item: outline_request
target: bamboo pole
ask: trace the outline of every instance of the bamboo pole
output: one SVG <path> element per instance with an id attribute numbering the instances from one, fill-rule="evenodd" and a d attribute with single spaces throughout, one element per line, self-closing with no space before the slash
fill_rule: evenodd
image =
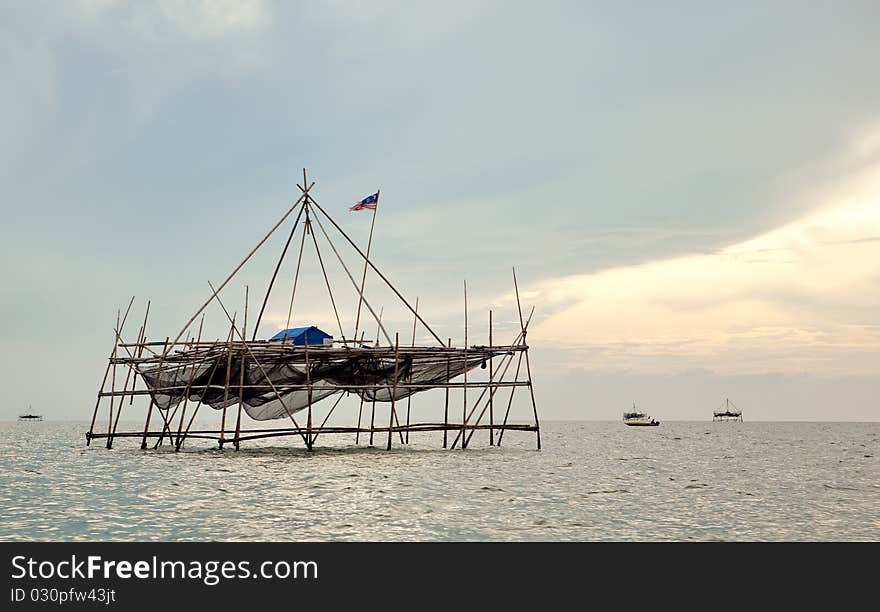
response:
<path id="1" fill-rule="evenodd" d="M 156 402 L 155 397 L 151 395 L 151 399 L 149 406 L 145 423 L 141 446 L 141 450 L 145 450 L 147 446 L 146 443 L 147 434 L 149 427 L 153 407 Z M 160 359 L 158 367 L 156 371 L 156 380 L 158 381 L 161 374 L 162 363 L 167 352 L 167 344 L 171 337 L 166 336 L 166 346 L 163 350 L 162 357 Z"/>
<path id="2" fill-rule="evenodd" d="M 248 254 L 227 277 L 213 293 L 209 299 L 204 303 L 184 326 L 172 343 L 176 343 L 197 317 L 198 317 L 217 295 L 244 265 L 269 238 L 277 229 L 300 204 L 304 198 L 301 195 L 294 204 L 284 214 L 265 236 Z"/>
<path id="3" fill-rule="evenodd" d="M 467 365 L 468 349 L 468 318 L 467 295 L 467 285 L 465 279 L 464 284 L 464 360 L 465 364 L 464 371 L 464 379 L 465 387 L 463 387 L 463 415 L 461 431 L 461 435 L 463 442 L 462 449 L 466 448 L 464 441 L 465 429 L 467 418 L 467 389 L 468 369 Z"/>
<path id="4" fill-rule="evenodd" d="M 307 431 L 306 435 L 307 441 L 307 447 L 308 451 L 313 451 L 312 428 L 312 388 L 310 372 L 310 367 L 308 349 L 309 343 L 308 334 L 306 331 L 304 344 L 305 362 L 307 390 L 308 403 L 307 424 Z"/>
<path id="5" fill-rule="evenodd" d="M 285 329 L 289 329 L 292 315 L 292 310 L 296 291 L 298 284 L 298 279 L 301 267 L 302 256 L 304 248 L 306 233 L 305 228 L 304 228 L 298 255 L 297 262 L 292 289 Z M 284 341 L 286 343 L 286 336 Z"/>
<path id="6" fill-rule="evenodd" d="M 396 416 L 395 409 L 395 401 L 397 386 L 397 380 L 399 372 L 399 333 L 396 333 L 395 338 L 395 363 L 393 384 L 391 398 L 390 414 L 389 423 L 387 445 L 386 451 L 391 449 L 392 431 L 393 424 Z"/>
<path id="7" fill-rule="evenodd" d="M 421 323 L 431 334 L 438 342 L 443 347 L 443 343 L 430 326 L 425 322 L 423 318 L 416 313 L 413 308 L 392 283 L 381 272 L 357 246 L 347 234 L 342 229 L 312 197 L 311 202 L 337 230 L 365 261 L 397 296 L 410 311 L 414 313 Z"/>
<path id="8" fill-rule="evenodd" d="M 379 191 L 377 188 L 377 194 L 376 205 L 373 209 L 373 213 L 371 221 L 370 231 L 361 284 L 359 292 L 359 296 L 354 337 L 357 338 L 359 328 L 361 308 L 363 297 L 369 257 L 378 207 Z"/>
<path id="9" fill-rule="evenodd" d="M 277 263 L 266 292 L 260 311 L 254 326 L 253 336 L 252 340 L 256 339 L 262 318 L 275 281 L 281 266 L 297 228 L 300 218 L 305 207 L 302 206 L 294 222 L 287 240 Z"/>
<path id="10" fill-rule="evenodd" d="M 232 359 L 233 335 L 230 339 L 227 349 L 227 357 L 226 374 L 224 386 L 224 398 L 222 410 L 221 425 L 221 430 L 220 437 L 218 441 L 219 447 L 222 450 L 224 443 L 226 415 L 229 393 L 229 388 L 231 372 Z M 233 331 L 235 328 L 235 321 L 236 315 L 234 313 L 231 324 Z"/>
<path id="11" fill-rule="evenodd" d="M 238 333 L 240 340 L 254 362 L 257 365 L 266 381 L 273 392 L 276 398 L 285 410 L 294 426 L 305 442 L 306 438 L 298 424 L 275 386 L 272 382 L 262 365 L 256 357 L 246 341 L 245 337 L 238 331 L 234 324 L 234 318 L 230 316 L 218 294 L 214 296 L 228 320 L 232 323 L 232 330 Z M 209 280 L 209 285 L 213 288 Z"/>
<path id="12" fill-rule="evenodd" d="M 108 434 L 107 443 L 107 448 L 110 448 L 110 435 L 112 431 L 114 410 L 114 397 L 111 395 L 109 410 Z M 116 387 L 116 374 L 117 366 L 114 361 L 112 368 L 111 379 L 111 388 L 115 393 Z M 120 310 L 117 310 L 116 327 L 117 338 L 118 337 L 120 325 Z M 113 357 L 115 358 L 116 354 L 116 349 L 114 349 Z"/>
<path id="13" fill-rule="evenodd" d="M 376 402 L 375 397 L 372 401 L 371 416 L 370 429 L 370 433 L 369 446 L 373 446 L 373 442 L 375 429 L 374 427 L 375 419 L 375 414 Z"/>
<path id="14" fill-rule="evenodd" d="M 449 388 L 448 383 L 451 375 L 450 366 L 450 358 L 447 356 L 447 364 L 446 380 L 447 384 L 445 387 L 445 398 L 444 419 L 443 442 L 443 448 L 447 448 L 447 439 L 448 431 L 447 433 L 448 420 L 449 398 Z M 452 339 L 448 338 L 448 346 L 451 350 L 452 344 Z"/>
<path id="15" fill-rule="evenodd" d="M 358 422 L 356 436 L 356 445 L 359 445 L 359 438 L 361 423 L 363 407 L 364 402 L 363 395 L 360 395 L 359 409 L 358 414 Z M 362 347 L 364 338 L 364 332 L 361 332 L 360 346 Z"/>
<path id="16" fill-rule="evenodd" d="M 241 416 L 243 405 L 244 381 L 246 366 L 246 352 L 244 349 L 241 354 L 240 363 L 241 363 L 239 381 L 239 399 L 234 440 L 234 450 L 239 451 L 239 440 L 241 424 Z M 249 295 L 249 289 L 246 284 L 245 291 L 244 320 L 242 330 L 242 335 L 245 339 L 247 335 L 247 322 Z"/>
<path id="17" fill-rule="evenodd" d="M 331 248 L 340 264 L 353 286 L 358 292 L 359 298 L 367 308 L 379 325 L 379 329 L 387 339 L 390 347 L 392 343 L 389 334 L 381 324 L 381 313 L 378 317 L 367 299 L 363 295 L 362 291 L 358 287 L 356 282 L 344 262 L 341 256 L 324 228 L 319 218 L 316 214 L 313 218 L 317 222 L 318 226 Z"/>
<path id="18" fill-rule="evenodd" d="M 179 402 L 172 412 L 170 408 L 164 412 L 160 409 L 159 414 L 163 420 L 162 430 L 154 445 L 153 450 L 157 449 L 164 441 L 166 430 L 170 439 L 172 435 L 172 422 L 180 406 Z M 172 385 L 177 388 L 177 383 L 182 369 L 185 373 L 186 363 L 179 367 L 175 367 L 174 377 Z M 191 341 L 190 331 L 188 331 L 184 345 L 184 352 L 186 348 Z M 166 365 L 169 363 L 166 359 Z M 168 411 L 168 416 L 165 415 Z"/>
<path id="19" fill-rule="evenodd" d="M 490 386 L 489 407 L 489 422 L 490 426 L 489 431 L 489 442 L 490 446 L 494 446 L 494 435 L 493 431 L 494 417 L 494 403 L 493 405 L 494 391 L 492 384 L 494 379 L 493 372 L 494 366 L 492 358 L 490 356 L 489 363 L 489 382 Z M 493 320 L 492 311 L 490 308 L 489 313 L 489 348 L 491 352 L 493 341 Z"/>
<path id="20" fill-rule="evenodd" d="M 375 426 L 375 414 L 376 402 L 375 395 L 376 391 L 374 387 L 373 392 L 373 399 L 371 403 L 371 416 L 370 433 L 369 446 L 373 446 Z M 381 319 L 384 313 L 384 307 L 381 307 L 379 316 L 377 320 L 378 325 L 375 344 L 377 348 L 379 344 L 378 338 L 379 334 L 379 328 L 381 328 Z"/>
<path id="21" fill-rule="evenodd" d="M 541 450 L 540 428 L 535 400 L 529 361 L 528 350 L 526 349 L 525 353 L 525 358 L 528 383 L 535 421 L 537 444 L 537 450 Z M 522 340 L 523 344 L 527 346 L 526 335 L 526 327 L 523 322 L 522 312 L 516 276 L 514 267 L 512 269 L 519 315 L 523 336 Z"/>
<path id="22" fill-rule="evenodd" d="M 527 386 L 528 383 L 505 383 L 500 380 L 491 385 L 480 383 L 473 385 L 464 385 L 465 387 L 470 386 L 480 387 L 483 389 L 480 395 L 474 404 L 474 406 L 467 415 L 465 421 L 469 421 L 482 399 L 490 388 L 495 388 L 507 386 Z M 506 357 L 508 360 L 502 372 L 502 379 L 512 361 L 513 356 L 516 352 L 509 352 Z M 463 429 L 457 433 L 451 448 L 454 448 L 462 433 Z M 534 310 L 534 306 L 528 318 L 525 322 L 525 328 L 528 328 Z M 515 342 L 519 342 L 522 337 L 522 331 L 520 331 L 516 337 Z M 467 440 L 463 439 L 463 445 L 472 436 L 472 432 Z"/>
<path id="23" fill-rule="evenodd" d="M 307 215 L 307 226 L 313 239 L 315 250 L 322 272 L 328 292 L 330 300 L 335 316 L 343 343 L 346 347 L 348 345 L 335 302 L 330 283 L 323 261 L 314 232 L 311 228 L 311 224 Z"/>
<path id="24" fill-rule="evenodd" d="M 120 330 L 115 331 L 113 347 L 108 358 L 108 363 L 99 390 L 89 430 L 86 435 L 87 446 L 89 446 L 94 433 L 94 427 L 102 395 L 111 367 L 111 361 L 116 353 L 119 342 Z M 125 322 L 132 306 L 135 296 L 132 296 L 122 321 L 122 326 L 124 327 Z"/>
<path id="25" fill-rule="evenodd" d="M 511 391 L 501 430 L 499 434 L 498 442 L 498 446 L 501 447 L 504 431 L 507 425 L 508 418 L 511 408 L 514 394 L 516 387 L 511 387 Z M 522 361 L 522 353 L 520 353 L 516 370 L 514 377 L 514 381 L 518 379 Z"/>
<path id="26" fill-rule="evenodd" d="M 141 356 L 145 348 L 148 318 L 151 302 L 152 301 L 148 300 L 143 323 L 141 329 L 137 350 L 138 360 Z M 134 396 L 135 398 L 134 392 L 136 388 L 137 376 L 137 372 L 135 372 L 135 382 L 132 386 L 132 394 L 130 395 L 129 406 L 133 406 Z M 114 434 L 116 430 L 116 423 L 114 426 Z M 117 425 L 119 418 L 117 414 Z"/>
<path id="27" fill-rule="evenodd" d="M 185 416 L 193 378 L 194 378 L 195 366 L 190 374 L 187 386 L 184 395 L 183 407 L 182 409 L 176 438 L 174 442 L 176 451 L 179 447 L 179 443 L 183 424 Z M 196 343 L 200 342 L 202 334 L 204 321 L 204 312 L 200 321 L 200 323 Z M 193 348 L 191 344 L 190 349 Z"/>
<path id="28" fill-rule="evenodd" d="M 405 444 L 409 444 L 409 436 L 410 414 L 412 393 L 407 395 L 407 401 L 406 424 L 407 428 L 406 435 L 406 440 Z M 415 347 L 415 341 L 417 320 L 414 316 L 412 339 L 412 347 Z M 419 298 L 417 295 L 415 306 L 416 313 L 418 311 L 419 303 Z M 412 368 L 410 368 L 410 373 L 409 378 L 411 383 L 411 378 Z"/>
<path id="29" fill-rule="evenodd" d="M 199 409 L 203 402 L 204 395 L 207 391 L 212 382 L 217 369 L 223 357 L 222 355 L 218 355 L 214 362 L 211 372 L 205 385 L 201 396 L 183 434 L 182 439 L 179 435 L 175 449 L 178 453 L 188 434 L 197 415 Z M 227 341 L 231 340 L 232 336 L 232 330 L 231 328 Z"/>

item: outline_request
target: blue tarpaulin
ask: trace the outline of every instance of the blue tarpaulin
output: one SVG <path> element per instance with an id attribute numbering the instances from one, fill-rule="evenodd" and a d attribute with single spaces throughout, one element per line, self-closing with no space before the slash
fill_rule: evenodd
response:
<path id="1" fill-rule="evenodd" d="M 283 330 L 271 337 L 270 340 L 282 340 L 287 339 L 294 345 L 323 345 L 326 338 L 332 340 L 332 336 L 314 326 L 300 327 Z"/>

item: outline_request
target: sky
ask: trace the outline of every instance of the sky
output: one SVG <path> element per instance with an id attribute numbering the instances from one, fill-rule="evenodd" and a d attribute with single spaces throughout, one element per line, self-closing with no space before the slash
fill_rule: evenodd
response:
<path id="1" fill-rule="evenodd" d="M 728 396 L 750 420 L 880 421 L 880 82 L 876 77 L 878 5 L 871 2 L 447 2 L 73 1 L 4 3 L 0 9 L 0 182 L 2 278 L 0 285 L 0 376 L 5 382 L 0 419 L 12 419 L 30 405 L 50 419 L 88 420 L 114 337 L 115 314 L 136 296 L 125 337 L 134 337 L 150 299 L 149 337 L 174 336 L 221 282 L 297 199 L 305 167 L 317 201 L 362 248 L 368 240 L 370 212 L 348 212 L 349 205 L 381 188 L 371 258 L 441 337 L 464 343 L 464 282 L 468 292 L 469 344 L 486 343 L 488 310 L 493 310 L 495 338 L 512 340 L 519 328 L 511 270 L 515 266 L 524 310 L 535 309 L 528 333 L 537 402 L 543 419 L 615 420 L 634 402 L 661 420 L 704 420 Z M 247 285 L 252 322 L 290 226 L 283 226 L 220 294 L 231 311 L 243 312 Z M 307 248 L 293 323 L 337 329 L 315 254 Z M 365 290 L 389 331 L 410 339 L 413 317 L 372 274 Z M 294 270 L 288 256 L 257 334 L 265 338 L 285 326 Z M 344 330 L 353 330 L 357 295 L 325 245 Z M 228 323 L 216 309 L 206 318 L 205 337 L 225 337 Z M 359 270 L 351 249 L 342 256 Z M 420 326 L 418 342 L 433 341 Z"/>

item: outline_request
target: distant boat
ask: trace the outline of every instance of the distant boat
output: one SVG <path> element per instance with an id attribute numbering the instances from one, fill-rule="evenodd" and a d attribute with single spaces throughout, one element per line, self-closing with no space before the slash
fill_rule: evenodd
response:
<path id="1" fill-rule="evenodd" d="M 623 419 L 624 424 L 630 426 L 658 426 L 659 422 L 643 412 L 637 410 L 634 402 L 632 411 L 624 412 Z"/>
<path id="2" fill-rule="evenodd" d="M 43 419 L 42 415 L 32 413 L 31 411 L 32 407 L 29 405 L 28 407 L 29 411 L 28 413 L 19 415 L 18 420 L 21 421 L 42 421 Z"/>
<path id="3" fill-rule="evenodd" d="M 726 398 L 719 408 L 713 412 L 713 422 L 717 421 L 720 422 L 733 420 L 743 422 L 742 411 Z"/>

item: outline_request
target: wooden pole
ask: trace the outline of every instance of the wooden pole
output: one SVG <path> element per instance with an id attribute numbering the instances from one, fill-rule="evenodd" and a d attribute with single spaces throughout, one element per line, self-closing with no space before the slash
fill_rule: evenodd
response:
<path id="1" fill-rule="evenodd" d="M 371 412 L 370 433 L 369 446 L 373 446 L 374 433 L 375 429 L 374 427 L 375 419 L 375 415 L 376 401 L 374 398 L 372 401 Z M 374 392 L 375 395 L 375 389 Z"/>
<path id="2" fill-rule="evenodd" d="M 395 294 L 408 309 L 413 312 L 420 322 L 431 334 L 438 342 L 442 348 L 444 345 L 442 341 L 420 315 L 417 314 L 409 303 L 397 289 L 359 248 L 334 220 L 326 212 L 312 197 L 311 202 L 337 230 L 355 250 L 366 262 Z"/>
<path id="3" fill-rule="evenodd" d="M 190 375 L 185 392 L 183 405 L 179 422 L 178 430 L 175 442 L 175 451 L 179 450 L 180 437 L 188 403 L 188 399 L 191 389 L 192 380 L 194 377 L 194 373 L 196 368 L 195 363 L 193 369 Z M 197 336 L 196 345 L 200 344 L 203 329 L 204 319 L 204 312 L 200 321 L 199 330 Z"/>
<path id="4" fill-rule="evenodd" d="M 307 210 L 306 226 L 313 239 L 314 248 L 322 271 L 332 308 L 334 311 L 340 333 L 340 336 L 344 345 L 348 345 L 338 312 L 330 283 L 318 245 L 317 240 L 309 219 Z"/>
<path id="5" fill-rule="evenodd" d="M 297 228 L 302 213 L 305 206 L 302 206 L 295 220 L 274 271 L 267 289 L 259 314 L 255 322 L 253 336 L 252 340 L 255 340 L 258 332 L 261 321 L 263 315 L 275 281 L 281 266 Z"/>
<path id="6" fill-rule="evenodd" d="M 525 356 L 526 368 L 528 380 L 528 388 L 529 388 L 535 421 L 537 444 L 537 450 L 541 450 L 540 428 L 535 400 L 531 375 L 526 337 L 526 329 L 523 320 L 517 281 L 515 271 L 513 267 L 513 275 L 519 316 L 522 329 L 522 343 L 526 345 Z"/>
<path id="7" fill-rule="evenodd" d="M 312 426 L 312 386 L 310 374 L 310 368 L 308 346 L 309 345 L 307 332 L 306 331 L 304 344 L 307 390 L 308 403 L 307 430 L 306 436 L 307 440 L 307 448 L 309 451 L 313 451 Z"/>
<path id="8" fill-rule="evenodd" d="M 107 438 L 106 449 L 112 449 L 113 438 L 117 430 L 125 398 L 124 393 L 120 398 L 120 402 L 118 406 L 115 421 L 114 419 L 112 430 Z M 126 373 L 126 378 L 122 389 L 127 391 L 129 379 L 134 372 L 134 379 L 132 383 L 132 391 L 129 405 L 133 405 L 134 396 L 137 380 L 137 373 L 133 365 L 129 364 L 128 370 Z M 140 358 L 143 351 L 143 347 L 142 343 L 144 339 L 146 322 L 146 317 L 144 324 L 140 329 L 137 338 L 137 348 L 135 357 Z M 149 302 L 148 300 L 147 313 L 149 309 Z M 117 338 L 119 338 L 119 333 L 117 330 Z"/>
<path id="9" fill-rule="evenodd" d="M 393 384 L 391 398 L 391 402 L 389 424 L 387 446 L 386 450 L 391 450 L 392 430 L 393 424 L 396 416 L 395 411 L 395 399 L 397 387 L 397 382 L 399 371 L 399 333 L 396 333 L 395 340 L 395 363 Z"/>
<path id="10" fill-rule="evenodd" d="M 298 279 L 301 267 L 301 263 L 304 247 L 306 235 L 306 232 L 304 228 L 303 232 L 297 260 L 297 264 L 291 294 L 291 296 L 285 329 L 289 328 L 292 315 L 292 310 L 296 291 L 298 283 Z"/>
<path id="11" fill-rule="evenodd" d="M 108 363 L 99 390 L 89 430 L 86 435 L 87 445 L 89 447 L 93 433 L 99 406 L 108 376 L 110 372 L 113 357 L 116 355 L 117 347 L 120 340 L 121 330 L 117 327 L 114 337 L 113 347 L 108 358 Z M 127 308 L 121 324 L 123 328 L 128 315 L 135 298 L 133 295 Z M 149 309 L 149 301 L 148 303 L 147 312 Z"/>
<path id="12" fill-rule="evenodd" d="M 217 288 L 210 297 L 197 311 L 183 327 L 171 345 L 176 344 L 179 339 L 196 319 L 226 285 L 253 255 L 269 238 L 277 229 L 300 204 L 305 196 L 300 196 L 294 204 L 284 214 L 272 228 L 264 237 L 248 254 Z"/>
<path id="13" fill-rule="evenodd" d="M 463 388 L 463 413 L 461 433 L 463 444 L 462 449 L 466 448 L 464 441 L 465 429 L 467 417 L 467 389 L 468 369 L 467 365 L 468 351 L 468 332 L 467 285 L 465 279 L 464 284 L 464 381 L 465 385 Z"/>
<path id="14" fill-rule="evenodd" d="M 147 447 L 146 440 L 150 422 L 153 405 L 156 403 L 154 398 L 151 393 L 151 398 L 145 423 L 141 446 L 141 450 L 145 450 Z M 156 377 L 157 383 L 161 372 L 162 366 L 165 357 L 168 351 L 168 344 L 171 337 L 166 337 L 165 346 L 163 349 L 156 372 Z"/>
<path id="15" fill-rule="evenodd" d="M 111 437 L 113 423 L 114 407 L 114 401 L 115 397 L 111 396 L 110 402 L 108 427 L 107 448 L 110 448 L 111 444 Z M 116 388 L 115 386 L 117 365 L 114 360 L 111 376 L 111 390 L 115 392 Z M 117 338 L 120 333 L 120 319 L 121 311 L 117 310 L 116 328 Z M 114 349 L 113 356 L 115 358 L 117 354 L 116 349 Z"/>
<path id="16" fill-rule="evenodd" d="M 371 418 L 370 433 L 369 446 L 373 446 L 375 417 L 376 402 L 375 397 L 376 390 L 374 385 L 373 392 L 373 399 L 371 403 Z M 379 328 L 381 328 L 381 321 L 384 311 L 384 307 L 381 307 L 377 322 L 378 324 L 375 345 L 377 348 L 379 345 Z"/>
<path id="17" fill-rule="evenodd" d="M 219 447 L 222 450 L 224 443 L 225 427 L 226 417 L 231 371 L 233 347 L 233 342 L 234 334 L 230 336 L 230 340 L 227 346 L 227 359 L 226 374 L 224 386 L 224 398 L 221 421 L 221 430 L 220 437 L 218 441 Z M 235 315 L 233 315 L 231 324 L 233 329 L 235 328 Z"/>
<path id="18" fill-rule="evenodd" d="M 443 448 L 447 448 L 447 444 L 448 430 L 447 431 L 448 423 L 449 400 L 450 390 L 448 384 L 447 384 L 445 391 L 444 425 L 443 434 Z M 447 355 L 447 360 L 446 383 L 448 383 L 450 378 L 451 374 L 450 359 Z M 448 346 L 451 350 L 452 344 L 452 339 L 448 338 Z"/>
<path id="19" fill-rule="evenodd" d="M 242 350 L 241 354 L 240 363 L 241 363 L 239 381 L 239 399 L 235 432 L 234 439 L 234 447 L 237 452 L 239 449 L 239 440 L 241 428 L 241 416 L 243 405 L 243 391 L 246 366 L 246 350 Z M 246 284 L 245 296 L 244 317 L 242 332 L 243 342 L 246 343 L 247 331 L 247 322 L 249 295 L 248 293 L 249 289 Z"/>
<path id="20" fill-rule="evenodd" d="M 361 425 L 362 415 L 363 406 L 364 402 L 363 396 L 361 394 L 358 415 L 358 421 L 356 435 L 356 445 L 359 445 L 359 437 Z M 363 347 L 364 332 L 361 332 L 361 337 L 359 347 Z"/>
<path id="21" fill-rule="evenodd" d="M 378 200 L 379 190 L 377 190 L 377 196 L 376 205 L 373 210 L 367 249 L 366 253 L 361 285 L 360 287 L 355 329 L 354 338 L 357 338 L 359 327 L 361 309 L 361 305 L 363 301 L 363 296 L 367 271 L 368 263 L 376 216 L 378 208 Z"/>
<path id="22" fill-rule="evenodd" d="M 493 403 L 494 393 L 494 389 L 491 389 L 494 378 L 493 373 L 493 361 L 490 356 L 489 363 L 489 382 L 490 386 L 489 407 L 489 440 L 490 446 L 494 446 L 494 433 L 493 429 L 494 425 L 494 408 Z M 489 313 L 489 343 L 490 355 L 493 344 L 493 333 L 492 335 L 493 321 L 492 311 L 490 308 Z"/>
<path id="23" fill-rule="evenodd" d="M 323 226 L 318 215 L 313 215 L 313 217 L 332 250 L 337 259 L 350 281 L 353 287 L 358 293 L 359 298 L 367 308 L 374 318 L 379 324 L 379 329 L 388 340 L 389 346 L 394 345 L 391 339 L 381 322 L 381 316 L 377 315 L 370 304 L 361 291 L 351 273 L 345 263 Z"/>
<path id="24" fill-rule="evenodd" d="M 411 399 L 412 393 L 410 392 L 407 396 L 406 428 L 406 439 L 405 444 L 409 444 L 409 431 L 410 421 Z M 411 347 L 415 347 L 415 341 L 417 320 L 414 316 L 412 339 Z M 419 303 L 418 295 L 415 304 L 415 310 L 418 311 Z M 409 382 L 411 382 L 411 376 L 412 368 L 410 368 Z"/>
<path id="25" fill-rule="evenodd" d="M 176 452 L 180 452 L 179 451 L 186 438 L 197 415 L 199 409 L 202 404 L 202 399 L 213 381 L 217 369 L 223 357 L 220 354 L 214 362 L 209 376 L 204 387 L 201 398 L 197 404 L 189 421 L 186 429 L 183 433 L 182 437 L 179 436 L 176 445 Z M 231 328 L 230 331 L 227 342 L 233 338 L 232 329 Z"/>
<path id="26" fill-rule="evenodd" d="M 508 405 L 506 410 L 498 440 L 498 446 L 501 446 L 510 410 L 511 410 L 512 402 L 516 386 L 511 387 L 511 392 L 509 398 Z M 516 370 L 514 377 L 514 381 L 518 381 L 518 379 L 522 361 L 522 353 L 520 353 Z"/>

